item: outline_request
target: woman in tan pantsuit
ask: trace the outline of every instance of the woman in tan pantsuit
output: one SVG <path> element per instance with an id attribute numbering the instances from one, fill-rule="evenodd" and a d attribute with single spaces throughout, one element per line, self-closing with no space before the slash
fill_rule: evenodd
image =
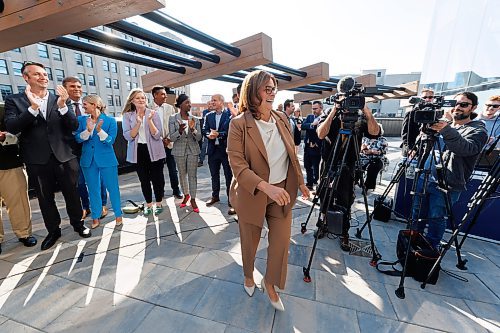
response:
<path id="1" fill-rule="evenodd" d="M 284 289 L 286 280 L 288 253 L 292 219 L 291 209 L 294 204 L 299 187 L 305 197 L 309 197 L 309 191 L 305 185 L 288 122 L 284 114 L 271 109 L 277 90 L 276 79 L 269 73 L 260 70 L 249 73 L 243 82 L 239 105 L 240 115 L 231 120 L 229 132 L 227 150 L 233 175 L 230 193 L 230 200 L 238 215 L 244 274 L 244 288 L 248 295 L 252 296 L 255 289 L 253 276 L 255 256 L 265 217 L 269 229 L 268 240 L 269 240 L 267 265 L 266 272 L 261 285 L 267 292 L 272 305 L 279 310 L 284 311 L 282 302 L 274 288 Z"/>

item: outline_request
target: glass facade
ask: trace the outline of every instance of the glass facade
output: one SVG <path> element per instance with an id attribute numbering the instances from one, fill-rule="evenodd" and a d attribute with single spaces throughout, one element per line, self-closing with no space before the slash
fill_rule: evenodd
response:
<path id="1" fill-rule="evenodd" d="M 474 1 L 462 0 L 441 0 L 436 3 L 421 79 L 420 86 L 432 88 L 437 94 L 452 96 L 459 92 L 470 91 L 477 94 L 481 103 L 487 100 L 489 96 L 500 95 L 500 66 L 498 66 L 498 56 L 500 49 L 500 25 L 498 21 L 498 13 L 500 13 L 500 1 L 492 0 L 478 0 Z"/>

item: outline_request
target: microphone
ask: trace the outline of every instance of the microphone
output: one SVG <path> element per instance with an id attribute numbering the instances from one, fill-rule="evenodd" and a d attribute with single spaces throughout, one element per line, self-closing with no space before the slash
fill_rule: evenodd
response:
<path id="1" fill-rule="evenodd" d="M 349 76 L 344 76 L 346 77 L 341 78 L 338 83 L 337 86 L 337 91 L 344 94 L 352 90 L 355 86 L 355 81 L 353 77 Z"/>

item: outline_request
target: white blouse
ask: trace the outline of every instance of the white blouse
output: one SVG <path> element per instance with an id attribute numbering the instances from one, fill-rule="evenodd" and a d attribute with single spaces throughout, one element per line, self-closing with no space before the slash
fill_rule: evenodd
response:
<path id="1" fill-rule="evenodd" d="M 270 169 L 269 184 L 276 184 L 281 182 L 286 179 L 289 165 L 289 157 L 285 145 L 277 127 L 276 121 L 272 115 L 269 122 L 261 120 L 256 120 L 256 123 L 262 138 L 266 151 Z"/>
<path id="2" fill-rule="evenodd" d="M 143 116 L 143 118 L 141 124 L 139 128 L 138 135 L 138 143 L 145 144 L 147 144 L 147 140 L 146 135 L 144 121 L 146 120 L 146 116 Z"/>

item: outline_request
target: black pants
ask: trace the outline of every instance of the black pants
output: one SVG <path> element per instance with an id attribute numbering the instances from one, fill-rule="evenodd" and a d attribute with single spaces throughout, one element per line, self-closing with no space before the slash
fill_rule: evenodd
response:
<path id="1" fill-rule="evenodd" d="M 376 185 L 376 181 L 379 173 L 382 169 L 383 167 L 383 163 L 381 159 L 370 159 L 370 161 L 365 165 L 366 175 L 365 181 L 365 185 L 367 189 L 375 189 Z"/>
<path id="2" fill-rule="evenodd" d="M 60 189 L 65 200 L 66 208 L 71 224 L 76 232 L 83 228 L 82 213 L 82 207 L 80 201 L 78 190 L 78 186 L 79 166 L 76 158 L 63 163 L 59 162 L 52 154 L 48 163 L 43 165 L 31 164 L 27 164 L 27 172 L 33 186 L 34 186 L 45 225 L 49 233 L 59 232 L 61 220 L 55 201 L 55 192 Z"/>
<path id="3" fill-rule="evenodd" d="M 173 190 L 174 194 L 180 194 L 179 185 L 178 173 L 176 165 L 175 160 L 171 152 L 171 149 L 167 148 L 165 148 L 166 156 L 165 160 L 168 170 L 171 189 Z"/>
<path id="4" fill-rule="evenodd" d="M 321 159 L 321 152 L 319 147 L 315 147 L 311 148 L 306 146 L 304 149 L 304 167 L 306 171 L 306 185 L 312 187 L 314 183 L 317 183 L 320 176 L 319 172 L 319 168 Z"/>
<path id="5" fill-rule="evenodd" d="M 320 192 L 321 208 L 321 212 L 326 214 L 327 210 L 327 205 L 329 198 L 329 194 L 333 195 L 331 202 L 331 204 L 339 205 L 345 208 L 347 212 L 344 217 L 342 228 L 342 236 L 347 236 L 350 228 L 350 223 L 349 218 L 351 207 L 354 202 L 355 197 L 354 190 L 354 179 L 353 168 L 345 165 L 339 176 L 337 190 L 334 191 L 326 186 L 321 186 L 323 190 Z M 332 176 L 329 181 L 333 180 Z M 327 180 L 326 178 L 321 181 Z"/>
<path id="6" fill-rule="evenodd" d="M 147 144 L 138 144 L 137 151 L 137 172 L 141 185 L 142 192 L 146 203 L 152 203 L 152 196 L 151 183 L 153 187 L 156 202 L 161 202 L 163 198 L 164 187 L 165 183 L 163 172 L 163 160 L 160 160 L 152 162 L 148 151 Z"/>
<path id="7" fill-rule="evenodd" d="M 232 171 L 230 167 L 227 154 L 225 148 L 221 145 L 215 145 L 215 147 L 208 156 L 208 160 L 209 168 L 212 180 L 212 197 L 218 198 L 220 190 L 220 169 L 221 165 L 222 165 L 226 182 L 226 193 L 229 199 L 229 192 L 230 186 L 232 179 Z"/>

